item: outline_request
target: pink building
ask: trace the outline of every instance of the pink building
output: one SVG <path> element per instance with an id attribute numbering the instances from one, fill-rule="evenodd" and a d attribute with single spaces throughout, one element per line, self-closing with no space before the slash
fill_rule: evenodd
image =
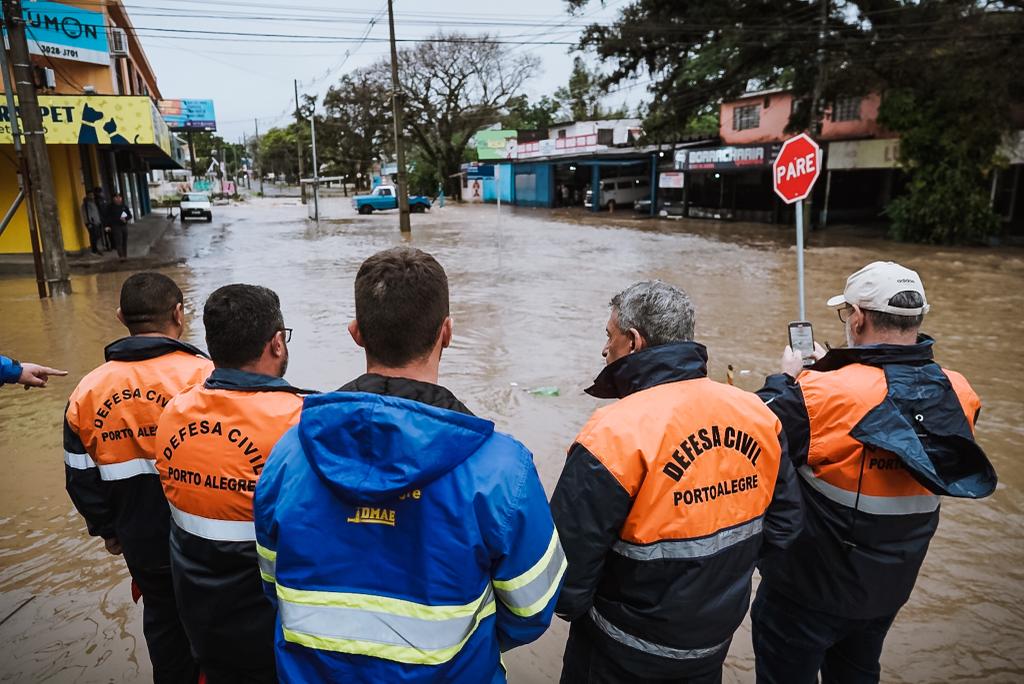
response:
<path id="1" fill-rule="evenodd" d="M 722 103 L 720 107 L 720 136 L 723 144 L 737 145 L 781 142 L 792 135 L 785 132 L 793 106 L 793 94 L 782 90 L 768 90 L 744 95 L 734 100 Z M 878 94 L 840 98 L 826 112 L 822 127 L 821 139 L 827 141 L 895 137 L 879 126 L 877 121 L 880 99 Z"/>

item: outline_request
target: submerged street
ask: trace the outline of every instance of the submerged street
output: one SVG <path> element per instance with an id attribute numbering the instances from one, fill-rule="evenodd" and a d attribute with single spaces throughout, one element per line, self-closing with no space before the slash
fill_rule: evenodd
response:
<path id="1" fill-rule="evenodd" d="M 738 386 L 754 391 L 776 369 L 788 322 L 797 318 L 793 229 L 760 224 L 633 219 L 632 215 L 454 205 L 412 217 L 413 233 L 403 238 L 393 212 L 359 217 L 344 198 L 324 200 L 326 220 L 313 224 L 297 199 L 271 198 L 215 207 L 213 223 L 171 223 L 155 255 L 183 260 L 180 266 L 161 269 L 181 284 L 190 321 L 185 341 L 204 347 L 201 308 L 211 291 L 233 281 L 264 285 L 279 293 L 286 325 L 294 329 L 287 378 L 293 385 L 331 391 L 363 372 L 363 355 L 345 330 L 354 313 L 352 283 L 361 260 L 380 249 L 405 242 L 434 254 L 449 275 L 455 340 L 442 361 L 441 381 L 473 410 L 529 446 L 549 494 L 559 474 L 567 447 L 599 402 L 582 393 L 601 368 L 609 297 L 633 281 L 658 278 L 685 289 L 697 305 L 696 339 L 709 347 L 709 376 L 722 382 L 731 363 Z M 946 248 L 892 243 L 865 233 L 834 229 L 811 236 L 806 255 L 807 311 L 818 341 L 843 345 L 843 326 L 823 301 L 842 288 L 847 274 L 876 259 L 895 260 L 920 272 L 932 303 L 923 330 L 935 338 L 937 361 L 968 376 L 984 404 L 976 435 L 1001 477 L 993 497 L 979 502 L 944 499 L 941 523 L 911 599 L 891 630 L 882 659 L 884 682 L 960 681 L 1007 682 L 1024 678 L 1024 608 L 1017 599 L 1024 576 L 1024 465 L 1017 454 L 1024 439 L 1023 360 L 1015 345 L 1024 335 L 1024 249 Z M 114 682 L 143 680 L 151 675 L 141 628 L 142 607 L 132 604 L 126 567 L 88 536 L 64 489 L 60 420 L 68 395 L 82 376 L 103 361 L 103 346 L 126 334 L 114 316 L 124 271 L 74 276 L 72 297 L 38 300 L 32 277 L 0 279 L 0 350 L 71 371 L 41 391 L 7 387 L 0 391 L 0 452 L 5 470 L 0 489 L 0 620 L 14 612 L 0 627 L 0 682 Z M 512 683 L 556 682 L 567 628 L 558 619 L 540 641 L 504 655 Z M 753 681 L 749 618 L 733 639 L 724 681 Z"/>

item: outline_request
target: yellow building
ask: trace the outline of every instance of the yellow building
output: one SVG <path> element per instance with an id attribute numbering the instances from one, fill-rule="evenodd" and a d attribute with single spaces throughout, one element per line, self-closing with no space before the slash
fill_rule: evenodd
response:
<path id="1" fill-rule="evenodd" d="M 93 2 L 23 2 L 32 59 L 43 83 L 49 80 L 50 87 L 37 88 L 66 251 L 74 253 L 90 248 L 81 209 L 86 190 L 101 187 L 106 200 L 119 191 L 137 218 L 151 212 L 146 173 L 155 168 L 179 168 L 172 156 L 172 137 L 156 106 L 160 94 L 153 71 L 136 36 L 121 0 Z M 11 130 L 11 115 L 5 95 L 0 97 L 0 216 L 12 204 L 18 192 L 17 170 Z M 31 246 L 25 204 L 0 236 L 0 254 L 31 253 Z"/>

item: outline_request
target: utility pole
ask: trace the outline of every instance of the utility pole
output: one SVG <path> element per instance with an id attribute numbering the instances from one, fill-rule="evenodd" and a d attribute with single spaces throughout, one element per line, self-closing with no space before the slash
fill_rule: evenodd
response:
<path id="1" fill-rule="evenodd" d="M 824 103 L 822 102 L 826 78 L 826 52 L 825 48 L 827 25 L 829 13 L 829 0 L 818 0 L 819 7 L 818 28 L 818 43 L 816 57 L 817 71 L 812 93 L 811 108 L 810 136 L 816 141 L 820 143 L 824 116 Z M 809 197 L 807 201 L 798 203 L 798 211 L 802 208 L 803 237 L 807 236 L 812 228 L 813 204 L 813 197 Z"/>
<path id="2" fill-rule="evenodd" d="M 14 118 L 20 118 L 23 127 L 25 158 L 36 217 L 42 240 L 42 258 L 44 272 L 51 296 L 71 294 L 71 286 L 52 174 L 35 87 L 35 83 L 20 0 L 3 0 L 2 6 L 10 49 L 11 64 L 18 98 L 18 112 Z"/>
<path id="3" fill-rule="evenodd" d="M 260 188 L 260 197 L 264 196 L 263 177 L 262 161 L 260 158 L 260 141 L 258 125 L 258 119 L 254 119 L 255 133 L 256 141 L 254 166 L 256 167 L 259 178 Z"/>
<path id="4" fill-rule="evenodd" d="M 319 223 L 319 177 L 317 153 L 315 125 L 315 112 L 310 115 L 312 150 L 313 178 L 313 191 L 314 213 L 316 222 Z"/>
<path id="5" fill-rule="evenodd" d="M 194 144 L 193 130 L 190 128 L 187 132 L 187 138 L 191 163 L 191 173 L 194 179 L 198 177 L 198 172 L 197 161 Z"/>
<path id="6" fill-rule="evenodd" d="M 391 66 L 392 96 L 397 167 L 397 185 L 400 231 L 404 233 L 411 233 L 407 188 L 405 156 L 402 135 L 402 106 L 400 102 L 397 55 L 394 25 L 393 6 L 392 0 L 388 0 L 388 11 L 390 38 Z"/>
<path id="7" fill-rule="evenodd" d="M 298 80 L 293 78 L 295 102 L 295 117 L 297 125 L 296 134 L 296 148 L 298 167 L 298 176 L 300 187 L 303 174 L 303 160 L 301 134 L 302 114 L 299 106 L 298 87 Z"/>

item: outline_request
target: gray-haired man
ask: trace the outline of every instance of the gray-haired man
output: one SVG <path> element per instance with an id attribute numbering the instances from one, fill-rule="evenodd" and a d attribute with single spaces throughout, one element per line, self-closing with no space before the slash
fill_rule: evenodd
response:
<path id="1" fill-rule="evenodd" d="M 597 411 L 575 439 L 550 505 L 569 564 L 556 612 L 572 624 L 564 658 L 562 683 L 659 681 L 717 682 L 733 634 L 747 612 L 755 563 L 765 551 L 787 547 L 801 531 L 802 513 L 798 488 L 779 421 L 753 394 L 707 379 L 705 347 L 693 341 L 694 309 L 685 292 L 658 280 L 632 284 L 612 299 L 604 355 L 607 365 L 587 393 L 620 400 Z"/>

